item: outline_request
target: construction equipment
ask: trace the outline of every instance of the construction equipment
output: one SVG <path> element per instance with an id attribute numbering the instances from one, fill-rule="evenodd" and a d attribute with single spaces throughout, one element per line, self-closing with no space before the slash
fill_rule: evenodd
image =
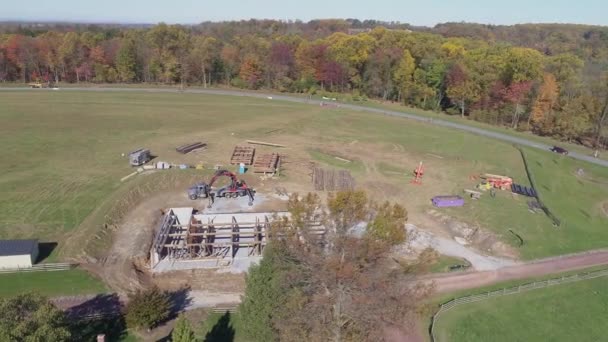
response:
<path id="1" fill-rule="evenodd" d="M 52 87 L 52 83 L 49 81 L 44 81 L 39 78 L 36 78 L 36 79 L 29 83 L 28 84 L 29 87 L 32 88 L 50 88 Z"/>
<path id="2" fill-rule="evenodd" d="M 421 185 L 422 183 L 422 177 L 424 174 L 424 169 L 423 162 L 421 161 L 414 171 L 414 178 L 410 183 L 417 185 Z"/>
<path id="3" fill-rule="evenodd" d="M 513 182 L 512 178 L 506 176 L 490 174 L 484 174 L 479 177 L 483 179 L 493 187 L 496 188 L 503 190 L 510 190 L 511 186 Z"/>
<path id="4" fill-rule="evenodd" d="M 139 149 L 129 153 L 129 159 L 131 166 L 140 166 L 146 163 L 151 160 L 151 157 L 150 150 L 141 148 Z"/>
<path id="5" fill-rule="evenodd" d="M 477 185 L 477 189 L 479 189 L 485 191 L 489 190 L 493 187 L 492 186 L 489 182 L 484 181 Z"/>
<path id="6" fill-rule="evenodd" d="M 191 200 L 195 200 L 199 198 L 209 198 L 209 203 L 208 207 L 210 208 L 214 202 L 215 198 L 234 198 L 248 196 L 249 200 L 248 205 L 252 207 L 254 199 L 254 194 L 255 190 L 249 188 L 244 180 L 238 180 L 235 174 L 227 170 L 218 170 L 214 174 L 209 183 L 200 182 L 192 186 L 188 189 L 188 195 Z M 230 183 L 218 189 L 213 189 L 212 187 L 216 180 L 221 177 L 230 177 Z"/>

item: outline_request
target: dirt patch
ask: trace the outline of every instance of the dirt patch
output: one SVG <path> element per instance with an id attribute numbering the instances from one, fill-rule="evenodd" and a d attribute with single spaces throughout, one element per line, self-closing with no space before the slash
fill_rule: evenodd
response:
<path id="1" fill-rule="evenodd" d="M 211 209 L 207 208 L 208 200 L 191 201 L 188 197 L 185 190 L 175 190 L 154 195 L 138 205 L 135 209 L 129 212 L 118 226 L 113 237 L 113 243 L 106 257 L 97 265 L 91 265 L 90 269 L 101 277 L 115 292 L 124 293 L 139 289 L 148 284 L 154 283 L 164 289 L 170 290 L 186 286 L 203 289 L 220 289 L 224 292 L 237 291 L 242 291 L 244 287 L 243 275 L 218 274 L 211 278 L 211 273 L 199 272 L 182 272 L 165 276 L 159 276 L 151 277 L 147 269 L 150 247 L 159 221 L 166 210 L 172 207 L 191 207 L 201 212 L 220 213 L 255 212 L 278 211 L 286 209 L 285 198 L 258 192 L 253 206 L 248 206 L 248 199 L 244 197 L 233 199 L 217 199 Z M 258 183 L 253 176 L 250 183 Z"/>
<path id="2" fill-rule="evenodd" d="M 603 213 L 607 218 L 608 216 L 608 200 L 603 202 L 600 205 L 600 207 Z"/>
<path id="3" fill-rule="evenodd" d="M 432 220 L 440 224 L 439 226 L 448 237 L 453 238 L 460 238 L 465 240 L 474 248 L 485 253 L 489 253 L 493 255 L 513 259 L 518 258 L 518 252 L 512 247 L 502 241 L 493 233 L 481 227 L 457 220 L 450 216 L 433 209 L 427 211 L 427 216 Z"/>
<path id="4" fill-rule="evenodd" d="M 244 274 L 226 273 L 228 272 L 221 273 L 211 269 L 195 269 L 197 270 L 179 271 L 155 274 L 152 280 L 156 285 L 165 290 L 175 290 L 187 287 L 194 291 L 204 291 L 224 293 L 243 293 L 245 288 L 245 278 Z"/>

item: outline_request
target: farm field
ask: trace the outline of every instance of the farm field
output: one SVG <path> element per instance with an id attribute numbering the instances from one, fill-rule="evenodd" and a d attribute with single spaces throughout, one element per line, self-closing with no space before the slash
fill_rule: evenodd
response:
<path id="1" fill-rule="evenodd" d="M 479 136 L 408 120 L 345 110 L 259 99 L 195 94 L 137 93 L 38 92 L 25 90 L 0 92 L 0 120 L 4 123 L 0 128 L 0 159 L 8 161 L 0 178 L 0 190 L 4 195 L 0 200 L 0 238 L 36 237 L 44 241 L 57 241 L 61 258 L 78 257 L 75 247 L 96 236 L 95 227 L 104 226 L 104 208 L 118 201 L 121 193 L 157 176 L 140 176 L 123 184 L 118 180 L 132 171 L 122 154 L 142 146 L 150 148 L 158 159 L 178 163 L 226 164 L 232 148 L 248 139 L 271 141 L 288 145 L 285 170 L 281 178 L 290 185 L 289 191 L 312 191 L 307 167 L 311 160 L 329 167 L 350 169 L 359 187 L 368 191 L 377 200 L 388 199 L 404 203 L 409 211 L 410 223 L 433 225 L 426 213 L 431 207 L 428 199 L 438 194 L 462 194 L 463 188 L 473 188 L 479 180 L 471 180 L 470 175 L 488 172 L 509 175 L 522 185 L 529 185 L 520 153 L 511 145 Z M 528 212 L 525 198 L 500 191 L 494 200 L 485 194 L 480 201 L 467 201 L 465 208 L 452 208 L 443 212 L 457 219 L 493 232 L 499 239 L 512 246 L 521 258 L 528 259 L 607 246 L 604 227 L 608 225 L 608 217 L 603 214 L 600 202 L 608 199 L 604 184 L 608 179 L 608 171 L 546 152 L 531 150 L 529 158 L 545 166 L 536 177 L 544 199 L 557 216 L 568 222 L 565 229 L 555 229 L 544 215 Z M 183 156 L 173 151 L 176 145 L 199 140 L 210 142 L 209 149 L 199 154 Z M 411 171 L 423 160 L 427 169 L 421 187 L 410 186 Z M 180 178 L 191 180 L 197 173 L 176 171 L 171 174 L 176 185 Z M 516 231 L 526 242 L 518 247 L 509 229 Z M 577 178 L 572 171 L 582 167 L 590 178 Z M 574 202 L 563 199 L 564 193 L 577 192 L 571 196 L 581 201 Z M 545 184 L 550 180 L 560 180 L 559 185 Z M 86 226 L 86 235 L 77 233 Z M 351 160 L 347 164 L 334 157 Z"/>
<path id="2" fill-rule="evenodd" d="M 31 272 L 0 274 L 0 297 L 10 297 L 18 294 L 30 292 L 36 292 L 49 297 L 56 296 L 94 294 L 103 293 L 107 290 L 103 283 L 90 275 L 85 271 L 77 269 L 72 270 L 45 272 Z"/>
<path id="3" fill-rule="evenodd" d="M 470 342 L 483 341 L 601 341 L 607 333 L 608 281 L 607 277 L 602 277 L 568 284 L 564 284 L 517 294 L 494 298 L 485 301 L 458 306 L 443 314 L 436 324 L 437 341 L 465 341 Z"/>
<path id="4" fill-rule="evenodd" d="M 405 106 L 395 103 L 376 100 L 358 101 L 351 100 L 351 95 L 338 93 L 334 94 L 339 102 L 373 108 L 393 110 L 425 117 L 453 122 L 480 128 L 487 130 L 522 138 L 549 145 L 556 145 L 587 155 L 593 155 L 594 149 L 579 144 L 561 141 L 548 137 L 539 136 L 528 132 L 523 132 L 508 128 L 489 124 L 482 122 L 467 119 L 463 119 L 458 115 L 451 115 L 418 108 Z M 110 88 L 152 88 L 167 89 L 168 85 L 144 84 L 96 84 L 82 83 L 78 84 L 68 83 L 61 83 L 57 85 L 62 88 L 76 88 L 88 87 L 101 88 L 105 87 Z M 294 97 L 308 97 L 308 94 L 278 92 L 272 89 L 254 90 L 235 88 L 238 92 L 259 93 L 264 94 L 269 93 L 273 93 L 277 95 L 286 95 Z M 0 87 L 21 87 L 26 88 L 20 83 L 1 83 Z M 204 88 L 200 86 L 192 85 L 187 89 L 226 89 L 226 87 L 218 88 Z M 603 152 L 599 156 L 600 159 L 608 160 L 608 153 Z M 323 96 L 319 95 L 314 95 L 310 98 L 317 100 L 323 100 Z M 173 89 L 180 89 L 177 85 Z"/>

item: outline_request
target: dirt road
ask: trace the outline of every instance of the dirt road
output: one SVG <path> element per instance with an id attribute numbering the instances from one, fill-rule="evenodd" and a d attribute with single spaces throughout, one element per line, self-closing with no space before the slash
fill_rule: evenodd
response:
<path id="1" fill-rule="evenodd" d="M 492 271 L 474 272 L 470 272 L 454 274 L 446 274 L 430 276 L 427 279 L 434 282 L 437 293 L 447 293 L 460 290 L 471 289 L 506 281 L 543 276 L 563 272 L 587 268 L 589 267 L 608 264 L 608 250 L 599 250 L 589 252 L 539 260 L 526 263 L 519 265 L 506 267 Z"/>

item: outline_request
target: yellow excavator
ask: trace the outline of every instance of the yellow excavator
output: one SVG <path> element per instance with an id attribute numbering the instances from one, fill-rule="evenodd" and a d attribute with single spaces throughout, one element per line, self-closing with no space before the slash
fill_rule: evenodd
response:
<path id="1" fill-rule="evenodd" d="M 31 88 L 50 88 L 51 86 L 51 82 L 43 82 L 39 80 L 36 80 L 27 84 Z"/>

